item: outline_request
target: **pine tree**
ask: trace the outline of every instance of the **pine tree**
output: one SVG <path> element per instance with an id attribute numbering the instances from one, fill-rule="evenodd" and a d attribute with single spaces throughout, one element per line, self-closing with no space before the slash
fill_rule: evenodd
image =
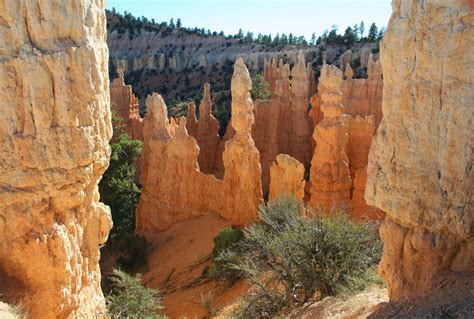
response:
<path id="1" fill-rule="evenodd" d="M 368 36 L 368 41 L 374 42 L 377 41 L 378 33 L 378 28 L 375 23 L 372 23 L 369 29 Z"/>
<path id="2" fill-rule="evenodd" d="M 315 45 L 317 40 L 316 39 L 316 35 L 313 31 L 310 42 L 311 45 Z"/>
<path id="3" fill-rule="evenodd" d="M 178 18 L 176 23 L 176 27 L 179 28 L 183 27 L 182 26 L 182 22 L 180 18 Z"/>
<path id="4" fill-rule="evenodd" d="M 364 21 L 361 21 L 359 27 L 360 38 L 361 40 L 364 39 L 365 28 L 365 24 Z"/>

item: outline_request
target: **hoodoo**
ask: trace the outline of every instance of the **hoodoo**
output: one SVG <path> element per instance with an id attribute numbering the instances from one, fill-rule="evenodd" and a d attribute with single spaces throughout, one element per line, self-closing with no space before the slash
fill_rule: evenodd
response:
<path id="1" fill-rule="evenodd" d="M 50 1 L 29 1 L 19 0 L 0 4 L 0 55 L 0 94 L 3 104 L 0 119 L 0 271 L 10 278 L 1 284 L 6 290 L 21 298 L 20 303 L 27 308 L 31 318 L 85 318 L 105 316 L 105 304 L 100 285 L 99 246 L 105 242 L 112 224 L 109 208 L 99 202 L 98 183 L 109 162 L 108 142 L 112 134 L 110 112 L 108 66 L 108 52 L 106 40 L 104 1 L 92 0 Z"/>
<path id="2" fill-rule="evenodd" d="M 143 123 L 139 113 L 138 99 L 133 93 L 131 85 L 126 85 L 124 79 L 125 63 L 121 60 L 117 67 L 118 78 L 113 80 L 110 86 L 110 96 L 113 109 L 123 122 L 123 126 L 122 130 L 134 139 L 143 139 L 142 130 Z M 121 134 L 123 131 L 117 131 L 113 134 Z"/>
<path id="3" fill-rule="evenodd" d="M 387 280 L 391 300 L 399 300 L 421 297 L 452 286 L 446 281 L 452 275 L 474 270 L 473 196 L 474 184 L 472 151 L 474 147 L 473 129 L 474 73 L 472 65 L 474 58 L 473 42 L 474 34 L 474 12 L 468 7 L 468 1 L 435 1 L 395 0 L 392 5 L 393 13 L 381 47 L 381 58 L 384 74 L 383 119 L 371 147 L 368 168 L 368 177 L 365 198 L 369 204 L 377 206 L 388 214 L 379 231 L 385 246 L 380 267 L 381 274 Z"/>
<path id="4" fill-rule="evenodd" d="M 237 225 L 244 225 L 256 219 L 258 207 L 263 200 L 261 186 L 261 172 L 259 154 L 250 133 L 253 122 L 253 103 L 250 97 L 251 79 L 248 71 L 242 59 L 238 59 L 234 66 L 235 70 L 232 80 L 232 126 L 235 130 L 235 135 L 226 142 L 223 154 L 223 163 L 225 170 L 223 180 L 217 179 L 211 174 L 207 175 L 201 171 L 198 162 L 200 148 L 195 138 L 189 135 L 186 126 L 186 118 L 180 118 L 176 125 L 174 119 L 169 120 L 166 106 L 160 95 L 155 93 L 147 98 L 147 106 L 148 112 L 144 120 L 144 151 L 142 156 L 141 179 L 143 187 L 136 218 L 137 230 L 141 232 L 156 230 L 162 231 L 183 220 L 212 213 L 219 215 Z M 208 103 L 203 110 L 211 120 L 209 95 L 205 94 L 204 103 Z M 212 131 L 208 127 L 202 130 L 208 132 Z M 200 118 L 197 128 L 199 133 Z M 190 120 L 196 117 L 189 115 Z M 205 92 L 210 89 L 206 85 Z M 194 110 L 192 104 L 189 110 Z"/>
<path id="5" fill-rule="evenodd" d="M 333 208 L 348 207 L 350 203 L 350 191 L 352 186 L 352 182 L 349 167 L 349 161 L 346 152 L 348 140 L 348 124 L 341 116 L 344 112 L 344 107 L 342 104 L 342 98 L 341 85 L 343 78 L 342 71 L 336 67 L 325 64 L 322 69 L 318 89 L 321 94 L 322 100 L 321 110 L 324 114 L 323 120 L 317 124 L 314 130 L 313 137 L 316 144 L 311 165 L 311 196 L 310 205 L 314 207 L 322 206 L 329 210 Z"/>

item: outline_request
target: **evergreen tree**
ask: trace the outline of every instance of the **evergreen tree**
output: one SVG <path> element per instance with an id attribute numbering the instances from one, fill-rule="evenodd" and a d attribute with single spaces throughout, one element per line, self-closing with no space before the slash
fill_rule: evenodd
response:
<path id="1" fill-rule="evenodd" d="M 345 44 L 350 46 L 355 42 L 357 41 L 357 37 L 355 32 L 354 31 L 351 27 L 347 27 L 344 34 L 344 42 Z"/>
<path id="2" fill-rule="evenodd" d="M 288 36 L 288 43 L 291 44 L 289 45 L 294 44 L 294 37 L 292 33 L 291 32 Z"/>
<path id="3" fill-rule="evenodd" d="M 171 30 L 175 29 L 176 25 L 175 27 L 174 19 L 172 17 L 169 23 L 169 27 Z"/>
<path id="4" fill-rule="evenodd" d="M 361 41 L 363 39 L 364 39 L 365 28 L 365 24 L 364 21 L 361 21 L 359 25 L 359 31 Z"/>
<path id="5" fill-rule="evenodd" d="M 244 42 L 247 43 L 252 43 L 253 41 L 253 33 L 251 32 L 247 32 L 246 37 L 245 35 Z"/>
<path id="6" fill-rule="evenodd" d="M 273 41 L 273 45 L 280 45 L 280 37 L 279 33 L 277 33 Z"/>
<path id="7" fill-rule="evenodd" d="M 179 28 L 183 27 L 182 26 L 182 22 L 180 18 L 178 18 L 176 23 L 176 27 Z"/>
<path id="8" fill-rule="evenodd" d="M 271 96 L 271 93 L 269 89 L 269 85 L 264 78 L 262 73 L 259 73 L 252 78 L 252 86 L 251 93 L 252 99 L 268 100 Z"/>
<path id="9" fill-rule="evenodd" d="M 238 39 L 242 39 L 244 38 L 244 34 L 242 29 L 240 28 L 238 32 L 238 33 L 233 37 Z"/>
<path id="10" fill-rule="evenodd" d="M 142 148 L 142 142 L 137 140 L 132 140 L 128 135 L 123 133 L 113 140 L 110 145 L 111 149 L 110 162 L 108 169 L 104 174 L 99 186 L 101 197 L 104 203 L 108 205 L 111 209 L 114 226 L 111 232 L 111 238 L 120 238 L 133 233 L 135 218 L 135 211 L 140 195 L 140 189 L 135 182 L 136 172 L 136 161 L 140 155 Z M 123 131 L 122 119 L 113 113 L 112 118 L 115 133 Z"/>
<path id="11" fill-rule="evenodd" d="M 377 37 L 377 41 L 381 41 L 383 39 L 384 35 L 384 34 L 386 30 L 383 26 L 379 31 Z"/>
<path id="12" fill-rule="evenodd" d="M 369 29 L 368 36 L 368 38 L 367 36 L 368 41 L 374 42 L 377 41 L 378 35 L 378 29 L 375 23 L 372 23 Z"/>
<path id="13" fill-rule="evenodd" d="M 310 42 L 311 45 L 315 45 L 317 40 L 316 39 L 316 35 L 313 31 Z"/>

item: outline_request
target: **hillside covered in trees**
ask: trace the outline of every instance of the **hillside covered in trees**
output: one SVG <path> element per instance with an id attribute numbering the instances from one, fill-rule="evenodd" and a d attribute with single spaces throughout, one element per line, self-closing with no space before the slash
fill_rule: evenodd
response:
<path id="1" fill-rule="evenodd" d="M 203 84 L 209 81 L 213 95 L 215 112 L 222 112 L 229 107 L 229 89 L 233 63 L 237 57 L 242 56 L 249 67 L 251 74 L 255 75 L 263 71 L 265 61 L 282 59 L 292 65 L 296 63 L 298 51 L 303 51 L 306 62 L 311 65 L 317 77 L 324 60 L 330 64 L 340 65 L 344 55 L 350 49 L 352 53 L 350 64 L 355 71 L 355 77 L 366 77 L 368 56 L 372 53 L 378 58 L 378 43 L 383 36 L 384 30 L 373 24 L 367 30 L 363 21 L 340 32 L 336 25 L 318 36 L 314 32 L 311 39 L 291 34 L 258 34 L 240 29 L 236 35 L 227 35 L 222 31 L 213 31 L 199 27 L 184 27 L 180 18 L 172 19 L 168 22 L 160 22 L 144 17 L 135 17 L 129 13 L 118 13 L 113 9 L 107 12 L 108 43 L 110 56 L 110 79 L 116 78 L 116 65 L 119 60 L 124 60 L 126 65 L 125 79 L 127 84 L 131 84 L 140 102 L 142 114 L 144 110 L 144 97 L 153 92 L 160 92 L 173 113 L 173 109 L 181 110 L 185 102 L 201 98 Z"/>

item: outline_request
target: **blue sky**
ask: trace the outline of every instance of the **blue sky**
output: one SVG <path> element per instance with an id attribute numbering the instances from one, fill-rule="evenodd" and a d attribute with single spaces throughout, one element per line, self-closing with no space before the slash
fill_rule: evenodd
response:
<path id="1" fill-rule="evenodd" d="M 347 26 L 364 21 L 367 30 L 370 24 L 374 22 L 379 26 L 386 26 L 391 13 L 391 0 L 253 0 L 107 0 L 107 9 L 114 7 L 120 12 L 127 11 L 136 16 L 145 16 L 149 19 L 153 18 L 157 21 L 168 21 L 172 18 L 181 18 L 184 27 L 203 27 L 212 31 L 223 31 L 227 34 L 236 34 L 241 27 L 244 31 L 251 31 L 255 34 L 282 33 L 298 35 L 305 35 L 308 41 L 314 31 L 318 36 L 326 29 L 330 29 L 333 24 L 337 25 L 341 34 Z"/>

